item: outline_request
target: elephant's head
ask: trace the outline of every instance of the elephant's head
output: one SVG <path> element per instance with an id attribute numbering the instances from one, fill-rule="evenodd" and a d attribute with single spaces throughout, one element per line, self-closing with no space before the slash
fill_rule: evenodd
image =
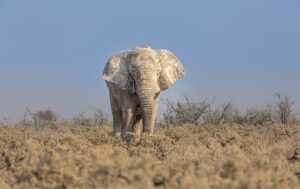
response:
<path id="1" fill-rule="evenodd" d="M 172 53 L 166 50 L 154 50 L 147 46 L 139 46 L 130 51 L 122 51 L 113 56 L 108 62 L 104 70 L 103 79 L 116 85 L 123 90 L 127 91 L 129 93 L 137 93 L 139 97 L 141 104 L 143 115 L 144 132 L 148 132 L 151 124 L 152 106 L 153 101 L 156 94 L 167 89 L 184 76 L 184 69 L 178 58 Z"/>

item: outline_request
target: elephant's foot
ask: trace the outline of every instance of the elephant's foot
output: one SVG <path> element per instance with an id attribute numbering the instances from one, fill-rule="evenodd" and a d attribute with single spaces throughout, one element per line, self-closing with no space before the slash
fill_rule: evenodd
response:
<path id="1" fill-rule="evenodd" d="M 143 135 L 146 136 L 153 136 L 154 134 L 154 132 L 152 131 L 147 131 L 143 132 Z"/>
<path id="2" fill-rule="evenodd" d="M 121 132 L 114 132 L 113 135 L 117 137 L 121 137 Z"/>
<path id="3" fill-rule="evenodd" d="M 138 135 L 132 132 L 126 132 L 126 134 L 122 137 L 125 142 L 126 140 L 127 144 L 134 144 L 139 141 L 141 137 L 139 136 L 141 135 Z"/>

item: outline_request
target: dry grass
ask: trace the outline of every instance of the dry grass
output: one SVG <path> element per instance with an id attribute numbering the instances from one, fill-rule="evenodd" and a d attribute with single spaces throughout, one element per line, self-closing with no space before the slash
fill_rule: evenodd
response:
<path id="1" fill-rule="evenodd" d="M 260 188 L 264 189 L 273 188 L 300 188 L 300 125 L 292 125 L 285 127 L 278 125 L 273 125 L 261 127 L 236 125 L 219 127 L 186 125 L 181 127 L 165 128 L 158 128 L 155 136 L 138 139 L 130 136 L 124 141 L 112 136 L 109 127 L 88 127 L 64 126 L 53 128 L 45 128 L 37 130 L 26 127 L 16 127 L 16 128 L 0 126 L 0 185 L 2 189 L 17 188 L 23 189 L 46 188 L 142 188 L 225 188 L 231 189 L 238 188 Z"/>

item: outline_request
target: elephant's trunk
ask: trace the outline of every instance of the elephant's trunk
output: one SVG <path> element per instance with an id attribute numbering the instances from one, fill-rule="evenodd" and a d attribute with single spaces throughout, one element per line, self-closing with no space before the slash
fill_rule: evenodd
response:
<path id="1" fill-rule="evenodd" d="M 153 130 L 152 128 L 154 123 L 153 122 L 153 105 L 155 93 L 154 82 L 153 76 L 145 71 L 144 74 L 139 75 L 141 76 L 141 77 L 138 83 L 138 94 L 140 99 L 142 112 L 143 116 L 143 131 L 147 133 L 152 134 Z"/>
<path id="2" fill-rule="evenodd" d="M 143 116 L 143 131 L 147 133 L 151 133 L 152 123 L 152 113 L 153 99 L 153 95 L 150 96 L 145 98 L 141 97 L 141 105 Z M 142 96 L 144 95 L 142 94 L 141 94 Z"/>

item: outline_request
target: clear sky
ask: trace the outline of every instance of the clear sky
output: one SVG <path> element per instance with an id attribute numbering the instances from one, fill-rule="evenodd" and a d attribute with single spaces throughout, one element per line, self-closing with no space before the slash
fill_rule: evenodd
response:
<path id="1" fill-rule="evenodd" d="M 136 0 L 120 1 L 112 0 L 108 1 L 90 0 L 86 1 L 72 0 L 53 0 L 49 1 L 33 0 L 0 0 L 0 119 L 7 118 L 12 120 L 20 119 L 27 105 L 33 110 L 49 107 L 68 118 L 75 114 L 90 111 L 91 107 L 102 105 L 110 115 L 108 92 L 104 82 L 101 78 L 103 68 L 108 58 L 119 50 L 129 49 L 141 44 L 147 44 L 155 48 L 163 48 L 171 50 L 179 57 L 186 69 L 186 77 L 169 90 L 162 96 L 180 100 L 182 94 L 187 94 L 196 100 L 209 99 L 216 99 L 217 104 L 231 99 L 241 109 L 255 106 L 259 107 L 275 101 L 274 93 L 278 92 L 290 95 L 296 102 L 295 108 L 300 113 L 300 0 L 253 0 L 249 1 L 233 0 L 202 0 L 154 0 L 148 1 Z"/>

